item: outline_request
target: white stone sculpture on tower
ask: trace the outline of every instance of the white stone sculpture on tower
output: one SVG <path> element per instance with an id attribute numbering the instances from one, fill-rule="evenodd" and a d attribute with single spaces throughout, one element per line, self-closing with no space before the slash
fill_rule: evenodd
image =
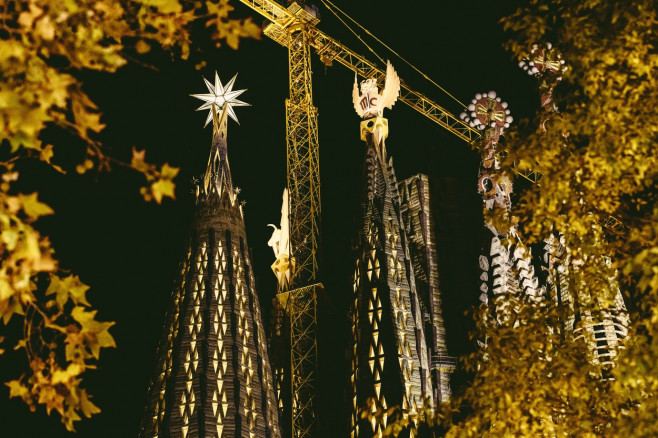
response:
<path id="1" fill-rule="evenodd" d="M 280 228 L 272 224 L 267 224 L 273 228 L 272 235 L 267 244 L 273 249 L 276 260 L 271 267 L 277 277 L 279 293 L 286 290 L 289 284 L 291 275 L 291 266 L 289 256 L 289 217 L 288 190 L 286 187 L 283 192 L 283 196 L 281 214 Z"/>
<path id="2" fill-rule="evenodd" d="M 361 95 L 359 92 L 356 75 L 353 90 L 353 101 L 354 107 L 357 113 L 361 118 L 378 117 L 382 117 L 384 108 L 391 109 L 395 103 L 399 95 L 400 87 L 400 79 L 389 61 L 387 61 L 387 66 L 385 82 L 381 95 L 379 93 L 376 80 L 372 78 L 367 79 L 361 82 Z"/>

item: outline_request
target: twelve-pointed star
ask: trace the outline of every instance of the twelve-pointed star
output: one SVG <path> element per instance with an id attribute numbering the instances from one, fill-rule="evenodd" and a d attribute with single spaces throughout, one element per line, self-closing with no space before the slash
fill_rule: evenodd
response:
<path id="1" fill-rule="evenodd" d="M 233 109 L 234 106 L 250 106 L 249 104 L 239 100 L 235 99 L 247 89 L 232 91 L 237 75 L 237 73 L 224 87 L 222 84 L 216 71 L 215 74 L 215 85 L 212 84 L 204 78 L 204 81 L 210 93 L 208 94 L 194 94 L 190 96 L 203 100 L 204 104 L 197 109 L 197 111 L 209 109 L 209 112 L 204 127 L 211 121 L 213 116 L 212 111 L 214 106 L 218 115 L 226 104 L 228 115 L 239 124 L 237 117 Z"/>

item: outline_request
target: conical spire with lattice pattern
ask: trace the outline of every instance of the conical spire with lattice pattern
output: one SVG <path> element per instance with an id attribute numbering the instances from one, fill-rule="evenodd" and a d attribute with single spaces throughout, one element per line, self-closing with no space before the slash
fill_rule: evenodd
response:
<path id="1" fill-rule="evenodd" d="M 233 188 L 227 154 L 226 108 L 218 115 L 213 111 L 213 141 L 207 169 L 203 178 L 197 185 L 196 211 L 187 249 L 171 298 L 171 308 L 166 317 L 164 331 L 157 353 L 155 374 L 149 386 L 146 411 L 139 434 L 140 438 L 223 438 L 280 438 L 275 399 L 260 306 L 246 236 L 242 209 Z"/>

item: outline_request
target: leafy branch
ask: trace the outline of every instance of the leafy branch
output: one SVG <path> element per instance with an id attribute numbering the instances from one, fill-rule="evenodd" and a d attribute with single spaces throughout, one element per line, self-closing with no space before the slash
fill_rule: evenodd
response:
<path id="1" fill-rule="evenodd" d="M 169 0 L 8 0 L 0 8 L 0 145 L 7 152 L 0 164 L 0 314 L 4 325 L 19 318 L 23 325 L 22 336 L 12 345 L 25 351 L 28 368 L 20 378 L 8 382 L 11 397 L 21 397 L 33 411 L 39 405 L 45 405 L 47 413 L 57 412 L 68 429 L 72 431 L 74 422 L 100 412 L 82 386 L 84 372 L 95 367 L 102 348 L 116 347 L 108 330 L 114 323 L 96 321 L 96 312 L 86 298 L 87 286 L 75 275 L 63 271 L 48 238 L 35 230 L 32 225 L 40 216 L 53 214 L 53 209 L 38 200 L 38 194 L 11 194 L 11 185 L 20 178 L 15 165 L 23 159 L 35 159 L 61 173 L 111 170 L 116 165 L 129 168 L 143 175 L 146 183 L 139 190 L 145 200 L 160 203 L 166 198 L 174 198 L 175 178 L 180 170 L 166 163 L 160 166 L 145 162 L 145 152 L 134 149 L 130 161 L 111 156 L 97 137 L 104 128 L 101 110 L 83 90 L 80 72 L 89 70 L 113 73 L 130 61 L 142 63 L 138 58 L 157 46 L 187 60 L 191 50 L 191 26 L 200 21 L 210 30 L 217 45 L 222 41 L 236 50 L 242 37 L 259 37 L 260 29 L 249 19 L 230 19 L 229 14 L 233 9 L 227 0 L 209 1 Z M 56 161 L 64 146 L 43 141 L 46 128 L 64 131 L 83 143 L 83 158 L 71 169 Z"/>

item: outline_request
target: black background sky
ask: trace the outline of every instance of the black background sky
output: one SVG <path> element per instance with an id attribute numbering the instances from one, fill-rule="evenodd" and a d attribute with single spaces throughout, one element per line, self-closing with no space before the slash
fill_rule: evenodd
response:
<path id="1" fill-rule="evenodd" d="M 200 104 L 188 94 L 206 92 L 201 75 L 211 78 L 216 68 L 224 83 L 239 71 L 236 87 L 249 89 L 240 97 L 253 107 L 236 109 L 241 125 L 229 122 L 228 146 L 234 184 L 242 189 L 240 198 L 247 201 L 245 218 L 262 304 L 267 308 L 277 288 L 269 266 L 274 258 L 267 244 L 271 231 L 267 223 L 279 223 L 281 196 L 285 181 L 285 99 L 288 93 L 286 50 L 264 36 L 261 41 L 243 40 L 238 50 L 200 46 L 189 62 L 173 61 L 167 54 L 153 53 L 148 58 L 157 70 L 133 63 L 112 74 L 84 74 L 85 89 L 102 110 L 106 127 L 100 138 L 116 157 L 130 161 L 132 146 L 147 150 L 146 160 L 180 167 L 175 201 L 167 200 L 161 206 L 143 201 L 138 192 L 140 176 L 119 167 L 110 173 L 62 176 L 46 169 L 26 167 L 22 175 L 25 192 L 39 190 L 40 198 L 55 208 L 56 215 L 40 220 L 39 229 L 50 236 L 63 267 L 76 273 L 91 287 L 88 298 L 99 311 L 98 319 L 118 322 L 111 330 L 119 347 L 102 351 L 98 370 L 87 373 L 86 386 L 103 412 L 78 424 L 78 437 L 136 437 L 171 287 L 184 246 L 193 209 L 190 180 L 204 171 L 211 140 L 211 128 L 202 129 L 206 114 L 193 111 Z M 335 0 L 336 4 L 463 102 L 469 101 L 476 92 L 495 90 L 508 102 L 515 118 L 533 114 L 537 100 L 534 80 L 521 71 L 501 45 L 505 39 L 498 19 L 512 11 L 516 2 L 478 1 L 375 2 Z M 348 331 L 346 315 L 353 261 L 350 247 L 358 222 L 363 145 L 358 136 L 359 119 L 350 102 L 354 74 L 338 64 L 327 68 L 313 55 L 313 93 L 319 115 L 322 197 L 323 282 L 329 298 L 322 303 L 320 348 L 328 390 L 322 395 L 329 431 L 338 431 L 343 420 L 342 385 L 347 382 L 343 351 Z M 449 347 L 454 355 L 468 350 L 469 319 L 462 313 L 477 301 L 477 260 L 482 222 L 479 199 L 476 193 L 477 155 L 462 141 L 399 102 L 386 114 L 391 132 L 386 143 L 399 179 L 421 172 L 431 174 L 437 211 L 437 235 Z M 8 388 L 0 386 L 0 437 L 70 437 L 56 415 L 47 417 L 42 407 L 33 415 L 19 399 L 8 400 Z M 458 115 L 460 107 L 392 55 L 378 48 L 380 55 L 391 60 L 403 80 Z M 373 60 L 368 51 L 320 4 L 321 18 L 320 29 Z M 23 356 L 11 352 L 0 358 L 1 380 L 17 378 L 25 365 Z M 57 148 L 54 162 L 81 159 L 74 142 L 63 138 Z M 261 17 L 235 0 L 235 16 L 251 16 L 260 24 Z M 199 72 L 193 66 L 203 58 L 208 66 Z"/>

